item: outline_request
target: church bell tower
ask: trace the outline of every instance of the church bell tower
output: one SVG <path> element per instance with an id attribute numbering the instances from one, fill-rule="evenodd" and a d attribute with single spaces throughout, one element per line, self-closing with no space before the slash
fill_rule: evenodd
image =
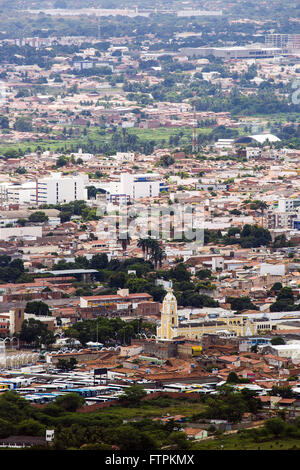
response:
<path id="1" fill-rule="evenodd" d="M 157 329 L 157 338 L 160 340 L 170 340 L 177 336 L 178 320 L 177 305 L 177 301 L 173 291 L 171 283 L 167 290 L 167 293 L 163 301 L 161 316 L 161 322 Z"/>

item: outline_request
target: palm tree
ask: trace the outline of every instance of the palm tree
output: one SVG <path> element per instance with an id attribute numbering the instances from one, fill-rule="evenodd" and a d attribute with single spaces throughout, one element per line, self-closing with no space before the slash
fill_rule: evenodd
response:
<path id="1" fill-rule="evenodd" d="M 150 252 L 150 258 L 152 258 L 157 254 L 159 249 L 160 249 L 158 241 L 150 237 L 146 238 L 140 238 L 138 241 L 137 246 L 141 248 L 142 248 L 143 254 L 145 259 L 145 255 L 146 255 L 148 259 L 149 255 Z"/>
<path id="2" fill-rule="evenodd" d="M 166 259 L 166 254 L 160 247 L 159 251 L 158 256 L 157 254 L 159 266 L 160 268 L 162 267 L 162 263 L 163 259 Z"/>
<path id="3" fill-rule="evenodd" d="M 137 246 L 140 248 L 142 248 L 144 258 L 145 258 L 146 248 L 146 239 L 142 238 L 139 238 L 138 243 L 137 241 Z"/>
<path id="4" fill-rule="evenodd" d="M 159 244 L 158 241 L 149 237 L 148 240 L 148 245 L 152 256 L 157 252 L 159 248 Z"/>
<path id="5" fill-rule="evenodd" d="M 122 248 L 123 252 L 123 257 L 126 250 L 127 250 L 127 246 L 130 245 L 131 238 L 127 231 L 127 233 L 125 234 L 120 234 L 118 238 L 118 242 L 121 243 Z"/>
<path id="6" fill-rule="evenodd" d="M 261 212 L 262 223 L 261 224 L 263 228 L 264 224 L 264 220 L 263 219 L 264 215 L 264 211 L 268 208 L 268 204 L 265 202 L 260 200 L 256 200 L 251 203 L 250 208 Z"/>
<path id="7" fill-rule="evenodd" d="M 162 264 L 162 260 L 166 258 L 166 254 L 165 253 L 159 245 L 159 243 L 155 240 L 153 241 L 155 242 L 152 246 L 151 255 L 151 259 L 153 260 L 155 268 L 156 270 L 158 263 L 161 268 Z"/>

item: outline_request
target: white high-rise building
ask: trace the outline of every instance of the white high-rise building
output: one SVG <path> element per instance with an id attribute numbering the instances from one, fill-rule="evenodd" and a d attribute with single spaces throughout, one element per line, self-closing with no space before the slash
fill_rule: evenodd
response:
<path id="1" fill-rule="evenodd" d="M 142 174 L 121 173 L 119 181 L 107 183 L 101 183 L 95 184 L 95 186 L 104 189 L 107 194 L 107 200 L 110 202 L 115 202 L 122 199 L 125 201 L 133 200 L 150 197 L 156 197 L 163 191 L 168 191 L 168 186 L 160 179 L 160 175 L 152 173 Z"/>
<path id="2" fill-rule="evenodd" d="M 61 173 L 54 173 L 49 177 L 43 178 L 37 180 L 35 190 L 31 196 L 31 203 L 36 205 L 45 204 L 51 204 L 68 203 L 77 200 L 87 200 L 87 187 L 89 179 L 87 175 L 69 176 L 62 176 Z"/>

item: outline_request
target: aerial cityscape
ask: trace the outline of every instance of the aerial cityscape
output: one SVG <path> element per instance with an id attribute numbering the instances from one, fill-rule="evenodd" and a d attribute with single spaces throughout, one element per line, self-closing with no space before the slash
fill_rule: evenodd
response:
<path id="1" fill-rule="evenodd" d="M 249 0 L 132 0 L 0 0 L 0 449 L 14 451 L 99 451 L 108 456 L 105 465 L 142 466 L 144 452 L 152 452 L 148 464 L 196 464 L 192 457 L 200 451 L 300 450 L 300 5 L 291 1 L 253 2 Z"/>

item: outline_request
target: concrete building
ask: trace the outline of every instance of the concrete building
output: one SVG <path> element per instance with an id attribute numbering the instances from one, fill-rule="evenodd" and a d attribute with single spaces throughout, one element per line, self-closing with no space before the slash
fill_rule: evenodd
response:
<path id="1" fill-rule="evenodd" d="M 121 173 L 119 181 L 107 183 L 100 183 L 96 186 L 106 191 L 108 201 L 113 203 L 122 200 L 127 201 L 151 197 L 156 197 L 163 191 L 168 191 L 168 186 L 160 179 L 160 175 L 152 173 L 134 175 L 129 173 Z"/>
<path id="2" fill-rule="evenodd" d="M 187 17 L 206 16 L 222 16 L 222 10 L 200 10 L 192 9 L 188 9 L 186 10 L 181 10 L 177 11 L 177 16 L 180 17 Z"/>
<path id="3" fill-rule="evenodd" d="M 28 182 L 21 184 L 16 184 L 2 183 L 0 186 L 0 198 L 1 204 L 5 203 L 14 204 L 29 204 L 31 200 L 31 196 L 35 188 L 35 182 Z"/>
<path id="4" fill-rule="evenodd" d="M 42 204 L 51 204 L 66 203 L 78 200 L 87 200 L 87 187 L 89 179 L 88 175 L 68 176 L 62 176 L 61 173 L 52 173 L 50 177 L 39 179 L 37 180 L 35 189 L 31 196 L 31 203 L 39 205 Z"/>
<path id="5" fill-rule="evenodd" d="M 153 299 L 151 295 L 147 293 L 139 293 L 129 294 L 129 289 L 119 289 L 116 295 L 106 295 L 92 296 L 80 297 L 80 308 L 92 308 L 97 307 L 99 310 L 112 309 L 132 308 L 137 308 L 140 303 L 153 302 Z"/>
<path id="6" fill-rule="evenodd" d="M 267 227 L 268 229 L 272 229 L 281 228 L 288 229 L 296 228 L 295 225 L 295 221 L 298 217 L 297 213 L 295 212 L 291 212 L 275 210 L 269 210 L 266 214 L 266 221 Z"/>
<path id="7" fill-rule="evenodd" d="M 272 353 L 279 357 L 292 358 L 294 361 L 294 359 L 299 360 L 300 358 L 300 343 L 292 343 L 290 344 L 280 345 L 276 345 L 268 346 L 270 349 Z"/>
<path id="8" fill-rule="evenodd" d="M 265 46 L 269 48 L 270 47 L 274 47 L 283 49 L 291 53 L 294 52 L 299 52 L 300 50 L 300 34 L 279 34 L 274 33 L 270 34 L 265 35 Z"/>
<path id="9" fill-rule="evenodd" d="M 276 47 L 268 47 L 262 46 L 258 47 L 244 46 L 234 46 L 232 47 L 201 47 L 195 48 L 189 47 L 180 49 L 180 53 L 186 56 L 191 57 L 207 57 L 211 55 L 217 57 L 227 60 L 238 59 L 248 59 L 271 58 L 280 55 L 284 54 L 284 50 Z"/>
<path id="10" fill-rule="evenodd" d="M 14 228 L 11 231 L 6 225 L 14 226 L 18 224 L 18 220 L 23 219 L 28 219 L 34 211 L 28 210 L 6 210 L 4 211 L 0 211 L 0 229 L 2 229 L 1 235 L 6 239 L 12 236 L 18 237 L 22 237 L 27 235 L 36 237 L 42 235 L 40 230 L 35 226 L 36 231 L 32 230 L 32 227 L 19 227 L 18 229 Z M 60 223 L 59 215 L 59 211 L 55 209 L 44 209 L 43 211 L 48 218 L 48 225 L 54 225 Z"/>
<path id="11" fill-rule="evenodd" d="M 261 157 L 262 151 L 260 148 L 256 147 L 247 147 L 245 150 L 245 155 L 247 159 L 247 160 L 253 158 L 257 158 Z"/>
<path id="12" fill-rule="evenodd" d="M 215 148 L 218 149 L 232 149 L 234 144 L 234 139 L 218 139 L 218 140 L 214 145 Z"/>
<path id="13" fill-rule="evenodd" d="M 281 212 L 289 212 L 295 210 L 300 207 L 300 198 L 280 198 L 278 201 L 278 211 Z"/>
<path id="14" fill-rule="evenodd" d="M 198 182 L 200 183 L 196 183 L 195 188 L 197 190 L 203 190 L 208 191 L 206 190 L 217 191 L 215 190 L 222 191 L 227 191 L 229 187 L 229 184 L 223 183 L 214 183 L 208 184 L 202 183 Z"/>
<path id="15" fill-rule="evenodd" d="M 113 157 L 116 161 L 121 162 L 134 162 L 135 158 L 135 153 L 133 152 L 117 152 L 116 155 L 111 156 L 112 159 Z"/>
<path id="16" fill-rule="evenodd" d="M 1 223 L 2 221 L 0 219 L 0 240 L 7 241 L 13 239 L 35 239 L 38 237 L 42 237 L 42 226 L 17 227 L 7 227 L 1 228 Z"/>
<path id="17" fill-rule="evenodd" d="M 24 320 L 24 308 L 14 308 L 16 309 L 12 309 L 8 312 L 2 313 L 0 315 L 0 335 L 13 335 L 21 330 L 22 324 Z"/>

